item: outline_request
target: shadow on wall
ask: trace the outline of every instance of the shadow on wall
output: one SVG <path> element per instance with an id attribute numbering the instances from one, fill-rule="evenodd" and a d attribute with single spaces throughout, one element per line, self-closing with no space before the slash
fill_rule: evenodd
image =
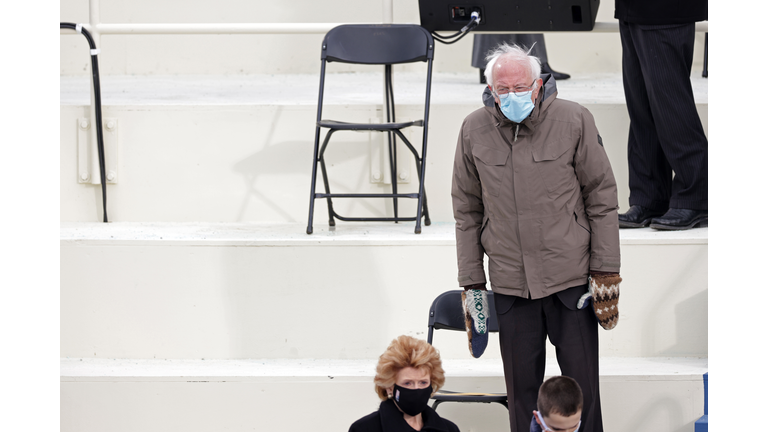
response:
<path id="1" fill-rule="evenodd" d="M 221 270 L 225 276 L 222 280 L 222 305 L 226 311 L 224 318 L 230 358 L 310 358 L 323 359 L 376 358 L 401 328 L 391 329 L 401 309 L 394 303 L 390 287 L 385 286 L 387 278 L 383 276 L 388 264 L 375 248 L 362 248 L 331 246 L 309 246 L 305 247 L 267 247 L 225 248 L 220 257 Z M 350 263 L 372 263 L 372 265 L 350 265 Z M 405 296 L 393 296 L 398 301 Z"/>
<path id="2" fill-rule="evenodd" d="M 677 267 L 668 271 L 659 272 L 660 282 L 669 289 L 662 291 L 656 290 L 657 293 L 666 292 L 666 295 L 658 295 L 651 309 L 653 313 L 643 318 L 649 325 L 643 326 L 643 344 L 648 352 L 658 352 L 665 356 L 696 356 L 700 355 L 702 344 L 706 346 L 708 322 L 707 307 L 708 291 L 706 287 L 702 287 L 700 292 L 690 295 L 692 281 L 691 277 L 698 272 L 697 263 L 706 262 L 707 248 L 697 248 L 679 261 Z M 672 344 L 664 348 L 658 347 L 658 336 L 670 333 L 674 329 L 676 336 Z M 679 287 L 685 290 L 685 294 L 678 294 L 674 291 Z M 702 283 L 706 284 L 705 276 Z M 682 298 L 686 293 L 688 297 Z M 701 254 L 705 255 L 702 260 Z"/>
<path id="3" fill-rule="evenodd" d="M 691 423 L 683 423 L 684 419 L 683 416 L 687 409 L 679 403 L 679 397 L 664 397 L 660 396 L 653 399 L 653 402 L 642 406 L 636 406 L 635 414 L 628 422 L 634 431 L 656 431 L 663 430 L 671 432 L 688 432 L 693 429 Z M 672 425 L 678 425 L 676 428 Z"/>
<path id="4" fill-rule="evenodd" d="M 681 352 L 686 355 L 700 351 L 703 345 L 708 352 L 708 290 L 703 291 L 679 303 L 675 307 L 676 327 L 676 337 L 677 343 L 673 349 L 663 351 L 663 355 L 674 356 L 679 356 Z M 695 334 L 695 338 L 690 336 Z"/>
<path id="5" fill-rule="evenodd" d="M 308 214 L 311 181 L 314 127 L 306 140 L 290 140 L 275 142 L 275 134 L 283 136 L 285 128 L 308 130 L 307 125 L 314 125 L 314 120 L 308 118 L 310 114 L 308 109 L 301 112 L 286 112 L 282 106 L 274 110 L 264 137 L 254 137 L 254 147 L 260 150 L 234 164 L 233 170 L 243 178 L 245 191 L 236 216 L 236 221 L 244 221 L 254 212 L 269 212 L 284 222 L 305 222 Z M 334 135 L 325 154 L 330 187 L 332 193 L 389 192 L 391 187 L 387 184 L 375 184 L 370 182 L 370 142 L 368 133 L 340 132 Z M 334 206 L 343 216 L 387 216 L 391 214 L 392 201 L 384 199 L 335 199 Z M 318 199 L 315 204 L 315 220 L 322 223 L 327 217 L 326 200 Z M 418 187 L 412 182 L 406 185 L 399 185 L 399 192 L 414 190 Z M 316 189 L 318 193 L 325 192 L 319 168 Z M 404 212 L 416 206 L 406 200 L 399 200 Z M 400 143 L 397 151 L 405 151 Z M 321 141 L 324 137 L 324 129 L 321 133 Z"/>

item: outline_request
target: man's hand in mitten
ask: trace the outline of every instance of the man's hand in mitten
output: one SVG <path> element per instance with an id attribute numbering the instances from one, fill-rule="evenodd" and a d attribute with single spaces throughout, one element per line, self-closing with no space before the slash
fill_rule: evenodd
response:
<path id="1" fill-rule="evenodd" d="M 487 297 L 487 291 L 484 284 L 476 284 L 468 287 L 464 287 L 465 291 L 462 294 L 462 303 L 465 319 L 465 325 L 468 337 L 468 344 L 470 352 L 473 357 L 478 358 L 482 355 L 487 346 L 488 340 L 488 325 L 490 312 Z"/>
<path id="2" fill-rule="evenodd" d="M 604 329 L 608 330 L 612 329 L 617 325 L 619 317 L 619 311 L 618 307 L 619 297 L 619 287 L 622 279 L 618 273 L 595 272 L 593 271 L 590 275 L 589 293 L 591 294 L 593 307 L 599 323 Z"/>

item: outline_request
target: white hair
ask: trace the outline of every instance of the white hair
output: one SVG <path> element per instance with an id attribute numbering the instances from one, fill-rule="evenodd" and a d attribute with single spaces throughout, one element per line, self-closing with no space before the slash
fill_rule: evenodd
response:
<path id="1" fill-rule="evenodd" d="M 535 80 L 539 78 L 541 73 L 541 64 L 539 59 L 535 56 L 530 55 L 533 45 L 528 50 L 516 44 L 510 45 L 506 42 L 503 42 L 485 56 L 487 63 L 484 72 L 487 83 L 495 90 L 493 78 L 493 69 L 498 59 L 502 57 L 509 57 L 517 63 L 529 65 L 531 79 Z"/>

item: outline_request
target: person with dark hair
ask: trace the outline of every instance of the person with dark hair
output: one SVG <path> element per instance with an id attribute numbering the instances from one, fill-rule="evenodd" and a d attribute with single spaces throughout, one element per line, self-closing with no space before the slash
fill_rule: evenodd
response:
<path id="1" fill-rule="evenodd" d="M 615 0 L 615 16 L 618 20 L 622 47 L 622 63 L 623 83 L 630 123 L 627 149 L 629 172 L 630 208 L 619 216 L 620 228 L 650 227 L 661 230 L 680 230 L 708 226 L 708 143 L 695 103 L 690 79 L 695 35 L 695 22 L 708 19 L 708 0 L 680 0 L 673 3 L 662 0 Z"/>
<path id="2" fill-rule="evenodd" d="M 431 395 L 442 387 L 445 381 L 445 376 L 438 351 L 426 341 L 403 335 L 393 340 L 379 359 L 374 380 L 376 394 L 382 401 L 378 410 L 354 422 L 348 432 L 408 432 L 412 431 L 437 432 L 459 432 L 459 428 L 451 421 L 441 418 L 428 404 Z"/>
<path id="3" fill-rule="evenodd" d="M 549 64 L 546 47 L 543 34 L 539 33 L 533 34 L 477 34 L 473 35 L 472 67 L 479 68 L 480 72 L 480 83 L 485 84 L 487 83 L 485 75 L 486 55 L 497 46 L 502 43 L 506 43 L 510 45 L 519 45 L 531 48 L 531 53 L 541 61 L 541 74 L 551 74 L 555 80 L 565 80 L 570 78 L 570 74 L 553 71 Z"/>
<path id="4" fill-rule="evenodd" d="M 545 381 L 541 386 L 538 393 L 537 406 L 538 410 L 534 410 L 529 432 L 574 432 L 578 430 L 581 424 L 581 417 L 583 406 L 583 396 L 581 388 L 575 380 L 566 376 L 556 376 Z"/>

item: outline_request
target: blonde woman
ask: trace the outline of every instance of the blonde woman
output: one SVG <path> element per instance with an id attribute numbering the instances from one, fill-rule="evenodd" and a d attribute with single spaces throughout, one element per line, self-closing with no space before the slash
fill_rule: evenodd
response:
<path id="1" fill-rule="evenodd" d="M 430 396 L 444 385 L 445 378 L 438 351 L 425 341 L 403 335 L 393 341 L 379 359 L 374 380 L 376 393 L 382 401 L 379 410 L 358 420 L 350 427 L 349 432 L 401 432 L 422 431 L 459 432 L 458 427 L 451 421 L 441 418 L 428 404 Z"/>

